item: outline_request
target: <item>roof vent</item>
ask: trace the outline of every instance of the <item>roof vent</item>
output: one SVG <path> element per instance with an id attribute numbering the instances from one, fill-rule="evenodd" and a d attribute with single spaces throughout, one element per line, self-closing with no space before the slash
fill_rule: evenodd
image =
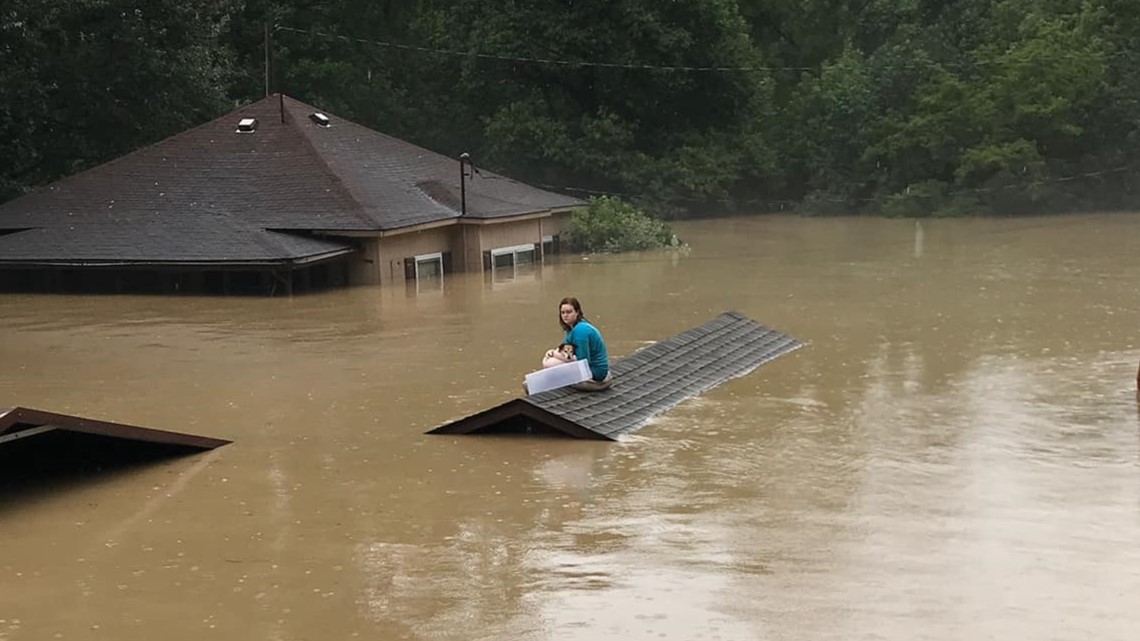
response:
<path id="1" fill-rule="evenodd" d="M 317 112 L 310 114 L 310 119 L 316 124 L 322 127 L 326 128 L 330 126 L 330 120 L 328 116 L 322 113 Z"/>
<path id="2" fill-rule="evenodd" d="M 255 132 L 258 124 L 257 118 L 244 118 L 239 121 L 236 131 L 238 133 L 251 133 Z"/>

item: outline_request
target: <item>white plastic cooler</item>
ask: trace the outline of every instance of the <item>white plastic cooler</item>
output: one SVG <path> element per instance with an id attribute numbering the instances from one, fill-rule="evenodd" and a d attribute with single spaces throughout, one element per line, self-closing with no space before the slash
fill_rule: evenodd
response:
<path id="1" fill-rule="evenodd" d="M 592 377 L 587 360 L 578 360 L 533 372 L 526 375 L 525 381 L 529 394 L 533 394 L 570 385 L 588 380 Z"/>

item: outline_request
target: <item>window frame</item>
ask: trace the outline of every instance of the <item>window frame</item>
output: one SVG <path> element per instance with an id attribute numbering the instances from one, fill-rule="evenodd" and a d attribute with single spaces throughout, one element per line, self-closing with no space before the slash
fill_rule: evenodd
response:
<path id="1" fill-rule="evenodd" d="M 417 255 L 413 257 L 414 271 L 415 279 L 418 283 L 421 279 L 420 272 L 420 264 L 422 263 L 438 261 L 438 277 L 442 280 L 445 273 L 444 266 L 444 252 L 434 252 L 432 253 Z"/>
<path id="2" fill-rule="evenodd" d="M 523 253 L 532 253 L 530 264 L 539 262 L 540 253 L 535 243 L 529 243 L 496 248 L 490 250 L 490 262 L 491 270 L 500 269 L 504 269 L 508 267 L 515 268 L 519 265 L 517 255 Z M 505 255 L 511 255 L 511 265 L 504 265 L 498 268 L 495 264 L 495 259 Z"/>

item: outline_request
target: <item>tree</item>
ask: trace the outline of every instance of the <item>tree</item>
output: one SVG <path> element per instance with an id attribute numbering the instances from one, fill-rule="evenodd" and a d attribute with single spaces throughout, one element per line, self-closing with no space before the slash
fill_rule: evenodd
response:
<path id="1" fill-rule="evenodd" d="M 466 140 L 490 163 L 524 179 L 545 183 L 576 183 L 648 194 L 659 200 L 723 197 L 742 175 L 762 169 L 769 152 L 757 114 L 767 101 L 768 85 L 765 71 L 739 72 L 687 71 L 680 67 L 759 67 L 763 62 L 748 38 L 747 27 L 732 2 L 721 0 L 663 3 L 646 0 L 605 0 L 486 3 L 464 0 L 430 12 L 419 23 L 435 25 L 427 35 L 435 47 L 468 51 L 468 57 L 440 60 L 438 76 L 450 82 L 449 103 Z"/>
<path id="2" fill-rule="evenodd" d="M 11 0 L 0 13 L 0 49 L 5 55 L 0 71 L 0 151 L 3 198 L 114 157 L 216 115 L 227 103 L 223 94 L 231 65 L 230 52 L 217 41 L 237 0 L 207 0 L 189 4 L 166 0 L 147 2 L 136 0 Z"/>

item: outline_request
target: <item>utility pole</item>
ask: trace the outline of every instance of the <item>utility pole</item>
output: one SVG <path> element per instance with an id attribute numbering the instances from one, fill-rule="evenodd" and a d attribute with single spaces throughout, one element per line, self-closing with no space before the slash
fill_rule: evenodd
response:
<path id="1" fill-rule="evenodd" d="M 270 96 L 270 31 L 268 22 L 264 22 L 264 71 L 265 93 L 265 97 Z"/>

